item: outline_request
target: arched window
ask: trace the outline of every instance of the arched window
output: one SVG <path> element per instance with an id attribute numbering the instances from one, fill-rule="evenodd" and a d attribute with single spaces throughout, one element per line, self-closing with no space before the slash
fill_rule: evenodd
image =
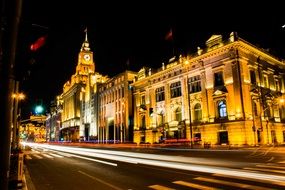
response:
<path id="1" fill-rule="evenodd" d="M 159 113 L 161 114 L 157 114 L 157 125 L 159 126 L 163 124 L 164 122 L 165 117 L 163 113 Z"/>
<path id="2" fill-rule="evenodd" d="M 178 121 L 182 121 L 182 115 L 181 108 L 177 108 L 175 112 L 175 120 Z"/>
<path id="3" fill-rule="evenodd" d="M 200 121 L 202 119 L 202 115 L 201 104 L 197 103 L 194 107 L 194 120 L 196 121 Z"/>
<path id="4" fill-rule="evenodd" d="M 227 110 L 225 100 L 223 100 L 219 102 L 218 105 L 218 109 L 219 117 L 222 118 L 226 117 L 227 115 Z"/>

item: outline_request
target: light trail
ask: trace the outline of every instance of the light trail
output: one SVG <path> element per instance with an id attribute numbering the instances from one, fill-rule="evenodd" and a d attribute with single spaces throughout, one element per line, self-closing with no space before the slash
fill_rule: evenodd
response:
<path id="1" fill-rule="evenodd" d="M 284 186 L 285 176 L 276 175 L 272 174 L 268 174 L 250 171 L 246 171 L 239 169 L 234 169 L 218 167 L 210 166 L 194 165 L 190 163 L 193 158 L 191 157 L 172 156 L 152 154 L 138 153 L 120 151 L 116 151 L 92 149 L 83 148 L 67 147 L 52 145 L 40 144 L 36 144 L 26 143 L 26 145 L 33 147 L 37 147 L 54 150 L 77 154 L 77 155 L 81 155 L 98 158 L 118 161 L 131 163 L 134 164 L 140 164 L 149 165 L 157 167 L 163 167 L 191 171 L 224 175 L 235 177 L 242 177 L 246 178 L 250 180 L 262 180 L 265 182 Z M 204 162 L 197 162 L 195 163 L 204 164 Z"/>

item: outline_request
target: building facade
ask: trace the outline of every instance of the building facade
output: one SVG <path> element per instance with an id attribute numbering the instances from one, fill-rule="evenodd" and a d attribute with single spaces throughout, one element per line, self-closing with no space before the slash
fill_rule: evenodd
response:
<path id="1" fill-rule="evenodd" d="M 62 137 L 61 136 L 60 131 L 62 127 L 61 124 L 62 105 L 62 101 L 61 101 L 59 96 L 57 96 L 57 99 L 51 102 L 50 109 L 50 113 L 47 114 L 46 121 L 46 132 L 47 136 L 46 138 L 47 142 L 54 142 L 60 141 Z"/>
<path id="2" fill-rule="evenodd" d="M 134 80 L 137 74 L 137 73 L 130 71 L 126 71 L 119 74 L 106 81 L 106 83 L 99 85 L 98 98 L 98 103 L 99 129 L 99 142 L 113 142 L 115 143 L 132 142 L 133 132 L 133 110 L 132 89 L 130 85 Z"/>
<path id="3" fill-rule="evenodd" d="M 93 60 L 93 53 L 90 49 L 86 31 L 85 41 L 83 43 L 78 56 L 78 61 L 75 74 L 72 75 L 71 80 L 66 82 L 63 87 L 63 93 L 59 96 L 62 101 L 62 115 L 61 136 L 64 141 L 72 141 L 87 140 L 92 139 L 97 137 L 97 123 L 96 117 L 94 95 L 96 92 L 97 84 L 103 82 L 107 79 L 98 73 L 95 73 L 95 64 Z"/>
<path id="4" fill-rule="evenodd" d="M 132 84 L 134 91 L 134 143 L 154 143 L 171 141 L 178 142 L 189 142 L 197 144 L 210 143 L 214 145 L 233 145 L 238 146 L 264 144 L 281 144 L 285 142 L 284 88 L 285 63 L 264 50 L 253 45 L 238 37 L 236 33 L 231 33 L 228 39 L 224 40 L 221 35 L 213 35 L 206 43 L 203 49 L 199 48 L 195 54 L 170 60 L 168 64 L 164 65 L 155 72 L 147 68 L 142 68 L 138 73 L 136 81 Z"/>

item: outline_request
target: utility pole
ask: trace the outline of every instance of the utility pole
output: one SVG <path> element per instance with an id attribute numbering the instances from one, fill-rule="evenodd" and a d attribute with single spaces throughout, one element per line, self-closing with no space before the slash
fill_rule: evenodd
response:
<path id="1" fill-rule="evenodd" d="M 0 37 L 0 89 L 0 102 L 2 106 L 0 110 L 0 150 L 1 154 L 0 159 L 0 190 L 7 190 L 9 182 L 10 163 L 11 135 L 12 111 L 12 95 L 14 87 L 14 80 L 15 82 L 14 72 L 18 31 L 19 24 L 22 6 L 22 0 L 2 0 L 1 4 Z"/>
<path id="2" fill-rule="evenodd" d="M 17 142 L 17 128 L 18 128 L 17 124 L 18 108 L 19 99 L 18 95 L 19 89 L 19 81 L 15 81 L 15 87 L 14 91 L 15 95 L 15 98 L 13 98 L 13 108 L 12 106 L 13 112 L 13 117 L 12 115 L 13 121 L 13 130 L 12 135 L 13 133 L 12 137 L 13 135 L 12 142 L 12 149 L 16 149 L 18 145 Z"/>

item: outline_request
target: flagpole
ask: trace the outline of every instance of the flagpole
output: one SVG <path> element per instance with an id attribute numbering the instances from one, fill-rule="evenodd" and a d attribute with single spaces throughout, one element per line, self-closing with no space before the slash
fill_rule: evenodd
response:
<path id="1" fill-rule="evenodd" d="M 176 56 L 175 55 L 175 46 L 173 32 L 172 26 L 167 34 L 166 33 L 165 39 L 166 41 L 170 41 L 171 44 L 169 44 L 173 47 L 171 47 L 172 51 L 172 57 Z"/>

